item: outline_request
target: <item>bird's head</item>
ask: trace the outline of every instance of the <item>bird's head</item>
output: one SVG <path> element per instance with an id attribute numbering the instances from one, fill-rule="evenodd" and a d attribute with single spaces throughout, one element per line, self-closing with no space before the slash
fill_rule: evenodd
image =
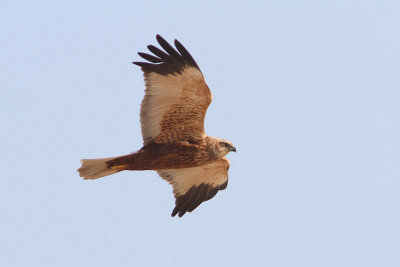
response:
<path id="1" fill-rule="evenodd" d="M 222 158 L 224 156 L 230 152 L 236 152 L 236 149 L 232 143 L 226 140 L 220 139 L 219 139 L 217 144 L 217 148 L 220 156 L 221 154 Z"/>

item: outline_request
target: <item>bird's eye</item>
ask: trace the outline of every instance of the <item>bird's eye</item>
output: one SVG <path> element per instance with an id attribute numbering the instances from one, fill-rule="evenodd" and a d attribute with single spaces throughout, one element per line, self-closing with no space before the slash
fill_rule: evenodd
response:
<path id="1" fill-rule="evenodd" d="M 221 146 L 227 147 L 227 143 L 223 142 L 219 143 L 221 144 Z"/>

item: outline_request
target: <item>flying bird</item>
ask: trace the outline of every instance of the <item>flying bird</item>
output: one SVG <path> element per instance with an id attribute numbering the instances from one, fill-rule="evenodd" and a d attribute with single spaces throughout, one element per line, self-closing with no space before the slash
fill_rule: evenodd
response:
<path id="1" fill-rule="evenodd" d="M 140 115 L 141 129 L 143 140 L 143 147 L 135 153 L 117 157 L 94 159 L 81 159 L 82 166 L 78 169 L 79 175 L 85 179 L 96 179 L 125 170 L 155 170 L 161 177 L 172 185 L 174 195 L 176 199 L 174 208 L 171 215 L 181 217 L 187 212 L 191 212 L 203 202 L 209 200 L 215 196 L 218 191 L 226 188 L 228 183 L 228 170 L 230 165 L 229 161 L 225 156 L 232 151 L 236 152 L 236 149 L 231 142 L 220 138 L 209 136 L 205 133 L 204 122 L 206 111 L 212 100 L 212 96 L 199 67 L 193 58 L 183 45 L 178 40 L 174 40 L 175 48 L 158 34 L 156 38 L 162 50 L 152 45 L 146 46 L 153 55 L 141 52 L 137 53 L 147 62 L 132 62 L 140 67 L 144 74 L 145 86 L 145 95 L 141 105 Z"/>

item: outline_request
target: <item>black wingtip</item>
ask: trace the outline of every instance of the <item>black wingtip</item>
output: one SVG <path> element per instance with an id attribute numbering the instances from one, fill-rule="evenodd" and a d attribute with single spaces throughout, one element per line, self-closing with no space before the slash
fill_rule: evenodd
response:
<path id="1" fill-rule="evenodd" d="M 182 56 L 189 64 L 195 67 L 200 70 L 200 69 L 196 62 L 192 56 L 184 46 L 176 39 L 174 40 L 174 44 L 177 49 Z"/>
<path id="2" fill-rule="evenodd" d="M 167 42 L 166 41 L 160 34 L 156 34 L 156 39 L 158 42 L 159 44 L 161 39 L 161 43 L 163 41 Z"/>
<path id="3" fill-rule="evenodd" d="M 159 48 L 153 45 L 148 45 L 147 48 L 152 54 L 143 53 L 141 52 L 137 54 L 149 62 L 133 62 L 133 64 L 140 66 L 144 72 L 155 72 L 162 75 L 166 75 L 170 74 L 179 73 L 180 74 L 185 68 L 189 66 L 197 68 L 201 72 L 197 64 L 193 58 L 190 54 L 179 41 L 175 39 L 174 43 L 176 48 L 172 47 L 160 34 L 156 34 L 156 38 L 158 42 L 162 49 Z"/>
<path id="4" fill-rule="evenodd" d="M 175 217 L 177 214 L 179 218 L 183 217 L 183 215 L 188 211 L 184 210 L 179 210 L 178 207 L 177 205 L 173 210 L 171 214 L 171 217 Z"/>
<path id="5" fill-rule="evenodd" d="M 161 58 L 157 57 L 154 56 L 146 53 L 140 52 L 138 52 L 138 55 L 144 59 L 150 61 L 148 62 L 156 63 L 160 63 L 164 61 Z"/>
<path id="6" fill-rule="evenodd" d="M 172 212 L 171 215 L 171 217 L 175 217 L 178 212 L 177 207 L 175 207 Z"/>

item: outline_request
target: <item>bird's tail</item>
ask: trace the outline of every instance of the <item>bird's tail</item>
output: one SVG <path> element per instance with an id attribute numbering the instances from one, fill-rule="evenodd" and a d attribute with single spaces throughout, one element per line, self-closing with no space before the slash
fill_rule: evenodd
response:
<path id="1" fill-rule="evenodd" d="M 79 173 L 81 177 L 86 180 L 89 179 L 96 179 L 122 171 L 124 169 L 114 168 L 109 168 L 107 162 L 116 158 L 117 157 L 110 157 L 112 158 L 90 159 L 83 159 L 81 160 L 82 166 L 78 170 Z"/>

